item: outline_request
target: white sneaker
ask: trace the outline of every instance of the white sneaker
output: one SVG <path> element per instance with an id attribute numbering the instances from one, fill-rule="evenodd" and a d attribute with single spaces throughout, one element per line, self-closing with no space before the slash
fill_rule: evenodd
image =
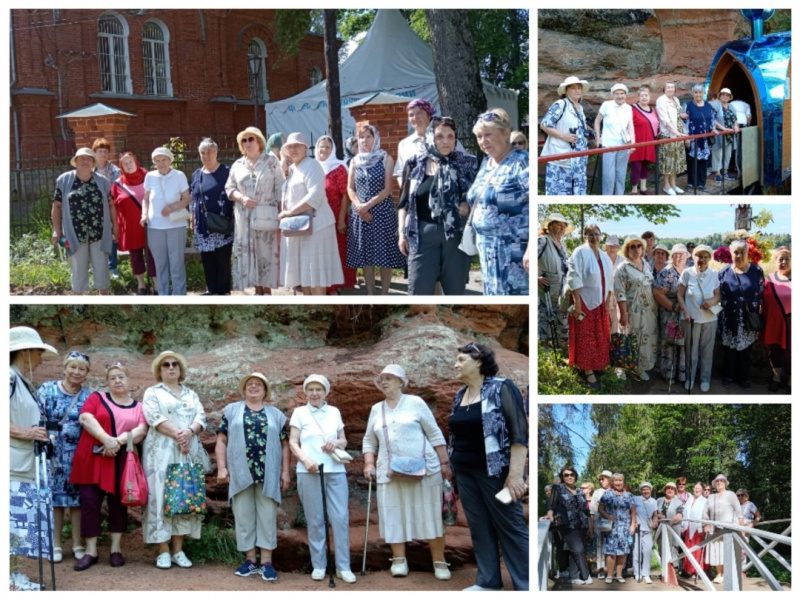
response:
<path id="1" fill-rule="evenodd" d="M 678 194 L 684 194 L 684 190 L 676 186 L 673 188 L 672 188 L 675 193 Z"/>
<path id="2" fill-rule="evenodd" d="M 584 581 L 579 579 L 571 579 L 570 582 L 574 585 L 584 585 Z"/>
<path id="3" fill-rule="evenodd" d="M 700 387 L 701 392 L 708 392 L 710 389 L 710 383 L 706 382 L 701 382 Z"/>
<path id="4" fill-rule="evenodd" d="M 586 585 L 590 585 L 594 582 L 593 581 L 590 575 L 586 580 L 584 580 L 583 584 Z"/>
<path id="5" fill-rule="evenodd" d="M 495 589 L 482 587 L 478 585 L 474 585 L 466 588 L 462 589 L 462 591 L 476 591 L 480 592 L 481 591 L 502 591 L 502 588 Z"/>
<path id="6" fill-rule="evenodd" d="M 325 579 L 326 573 L 326 569 L 314 568 L 311 575 L 312 580 L 321 581 Z"/>
<path id="7" fill-rule="evenodd" d="M 649 576 L 645 576 L 644 579 L 645 584 L 652 584 L 652 581 L 650 577 Z"/>
<path id="8" fill-rule="evenodd" d="M 669 188 L 664 188 L 664 191 L 666 195 L 672 196 L 676 195 L 676 193 L 673 189 Z"/>
<path id="9" fill-rule="evenodd" d="M 352 571 L 336 571 L 336 577 L 337 577 L 346 583 L 350 583 L 351 584 L 356 582 L 356 578 Z"/>
<path id="10" fill-rule="evenodd" d="M 390 571 L 393 577 L 404 577 L 408 575 L 409 571 L 407 559 L 404 557 L 399 557 L 390 559 L 392 563 Z M 401 562 L 394 562 L 396 561 L 403 561 Z"/>

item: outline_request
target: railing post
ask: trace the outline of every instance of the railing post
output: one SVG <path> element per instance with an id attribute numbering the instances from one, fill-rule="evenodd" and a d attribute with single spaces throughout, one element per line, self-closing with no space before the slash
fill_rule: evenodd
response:
<path id="1" fill-rule="evenodd" d="M 734 531 L 726 531 L 723 535 L 723 565 L 724 569 L 723 580 L 723 589 L 726 591 L 741 591 L 742 587 L 741 558 L 741 553 L 734 541 L 733 536 L 740 534 Z"/>
<path id="2" fill-rule="evenodd" d="M 654 195 L 658 195 L 658 191 L 660 188 L 660 178 L 659 161 L 659 157 L 660 145 L 655 145 L 655 188 Z"/>
<path id="3" fill-rule="evenodd" d="M 722 159 L 721 163 L 720 170 L 722 189 L 722 195 L 726 195 L 725 184 L 727 171 L 728 167 L 725 163 L 726 137 L 728 137 L 724 134 L 720 137 L 722 137 Z"/>
<path id="4" fill-rule="evenodd" d="M 698 182 L 697 161 L 697 139 L 690 141 L 689 154 L 692 150 L 692 145 L 694 145 L 695 156 L 692 158 L 693 180 L 694 182 L 693 187 L 693 191 L 694 195 L 697 195 Z"/>
<path id="5" fill-rule="evenodd" d="M 668 580 L 668 567 L 670 559 L 668 534 L 663 521 L 660 525 L 660 534 L 659 546 L 661 557 L 661 571 L 662 583 L 666 584 Z"/>

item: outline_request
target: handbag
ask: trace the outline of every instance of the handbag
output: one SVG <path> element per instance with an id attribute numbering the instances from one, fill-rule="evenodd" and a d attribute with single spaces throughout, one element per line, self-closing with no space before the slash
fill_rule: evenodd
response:
<path id="1" fill-rule="evenodd" d="M 465 225 L 461 240 L 459 244 L 458 249 L 469 256 L 474 256 L 478 254 L 478 250 L 476 242 L 476 232 L 472 223 L 475 209 L 481 195 L 491 181 L 491 177 L 489 177 L 477 194 L 470 210 L 469 216 Z"/>
<path id="2" fill-rule="evenodd" d="M 297 236 L 307 236 L 313 234 L 313 218 L 315 211 L 311 210 L 302 214 L 284 218 L 280 220 L 279 227 L 284 236 L 290 237 Z"/>
<path id="3" fill-rule="evenodd" d="M 163 512 L 166 517 L 182 515 L 204 514 L 207 512 L 205 475 L 203 465 L 196 463 L 171 463 L 167 467 L 163 499 Z"/>
<path id="4" fill-rule="evenodd" d="M 200 198 L 200 203 L 202 207 L 208 232 L 221 234 L 226 236 L 231 234 L 234 229 L 234 219 L 230 216 L 225 216 L 219 213 L 212 212 L 208 211 L 204 198 Z M 203 174 L 201 170 L 200 177 L 200 184 L 202 189 Z"/>
<path id="5" fill-rule="evenodd" d="M 427 439 L 423 431 L 423 440 L 422 455 L 420 458 L 399 456 L 393 456 L 391 452 L 388 435 L 388 431 L 385 412 L 385 400 L 382 406 L 383 429 L 385 441 L 389 458 L 389 463 L 388 476 L 392 479 L 422 480 L 427 474 L 426 470 L 425 447 Z"/>
<path id="6" fill-rule="evenodd" d="M 684 336 L 676 313 L 671 313 L 665 329 L 667 343 L 676 346 L 685 346 L 685 341 Z"/>
<path id="7" fill-rule="evenodd" d="M 442 514 L 444 525 L 452 526 L 456 524 L 458 512 L 457 498 L 451 482 L 446 479 L 443 482 L 443 491 Z"/>
<path id="8" fill-rule="evenodd" d="M 121 480 L 121 504 L 134 507 L 139 506 L 146 506 L 148 501 L 149 490 L 146 478 L 133 442 L 133 436 L 131 432 L 127 432 L 127 451 L 125 464 L 123 468 Z"/>
<path id="9" fill-rule="evenodd" d="M 182 208 L 169 214 L 168 218 L 171 223 L 180 223 L 184 221 L 188 221 L 190 218 L 190 213 L 186 208 Z M 162 193 L 166 204 L 174 204 L 166 201 L 166 195 L 163 183 L 163 176 L 159 175 L 159 178 L 158 178 Z M 179 196 L 178 202 L 180 202 L 180 198 Z"/>
<path id="10" fill-rule="evenodd" d="M 765 326 L 764 319 L 759 313 L 751 311 L 744 299 L 744 293 L 738 273 L 731 267 L 737 280 L 740 290 L 745 317 L 745 327 L 747 331 L 754 332 L 759 332 L 763 330 Z"/>
<path id="11" fill-rule="evenodd" d="M 638 367 L 639 357 L 638 340 L 634 335 L 626 333 L 615 333 L 611 335 L 610 352 L 610 361 L 612 367 L 617 368 L 634 370 Z"/>
<path id="12" fill-rule="evenodd" d="M 611 531 L 613 525 L 610 520 L 600 516 L 597 529 L 601 532 L 607 533 Z"/>
<path id="13" fill-rule="evenodd" d="M 250 215 L 250 226 L 252 230 L 266 232 L 270 232 L 278 230 L 279 226 L 278 213 L 277 207 L 269 204 L 258 204 L 252 211 Z"/>
<path id="14" fill-rule="evenodd" d="M 333 461 L 340 464 L 349 464 L 353 459 L 352 455 L 344 450 L 339 448 L 335 448 L 330 455 Z M 323 436 L 323 439 L 327 439 L 328 436 L 326 435 L 324 430 L 314 414 L 309 410 L 309 413 L 312 417 L 319 428 Z"/>

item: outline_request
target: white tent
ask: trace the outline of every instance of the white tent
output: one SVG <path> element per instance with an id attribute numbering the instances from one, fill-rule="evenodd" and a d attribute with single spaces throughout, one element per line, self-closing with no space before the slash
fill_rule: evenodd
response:
<path id="1" fill-rule="evenodd" d="M 341 95 L 343 138 L 354 135 L 355 123 L 346 108 L 354 102 L 379 92 L 386 92 L 409 99 L 419 97 L 427 99 L 439 108 L 437 88 L 433 68 L 433 57 L 431 48 L 413 32 L 398 9 L 380 9 L 377 13 L 373 23 L 361 44 L 340 67 L 340 91 Z M 323 81 L 293 97 L 266 105 L 268 133 L 304 132 L 312 141 L 328 132 L 328 106 L 326 94 L 327 81 Z M 509 113 L 513 125 L 517 128 L 519 119 L 517 100 L 518 92 L 498 87 L 484 81 L 483 84 L 489 107 L 502 107 Z"/>

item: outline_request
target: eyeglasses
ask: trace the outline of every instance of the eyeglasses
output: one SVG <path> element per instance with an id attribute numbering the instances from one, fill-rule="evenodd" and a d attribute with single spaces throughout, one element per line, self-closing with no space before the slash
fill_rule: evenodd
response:
<path id="1" fill-rule="evenodd" d="M 739 497 L 746 497 L 746 495 L 745 494 L 741 494 L 737 493 L 736 496 Z"/>
<path id="2" fill-rule="evenodd" d="M 107 370 L 118 367 L 124 367 L 125 363 L 121 361 L 113 361 L 105 364 L 105 367 Z"/>
<path id="3" fill-rule="evenodd" d="M 501 120 L 501 116 L 493 112 L 488 112 L 482 114 L 478 116 L 474 122 L 474 125 L 480 121 L 487 122 L 492 122 L 496 120 Z"/>
<path id="4" fill-rule="evenodd" d="M 258 138 L 254 137 L 246 137 L 248 138 L 243 138 L 242 141 L 244 143 L 249 143 L 254 141 Z"/>
<path id="5" fill-rule="evenodd" d="M 576 476 L 576 474 L 574 473 L 563 473 L 563 475 L 562 476 L 566 478 L 566 477 L 575 478 Z"/>
<path id="6" fill-rule="evenodd" d="M 166 367 L 169 368 L 179 367 L 180 363 L 177 361 L 164 361 L 161 365 L 162 368 Z"/>
<path id="7" fill-rule="evenodd" d="M 88 363 L 90 362 L 90 360 L 88 356 L 82 353 L 75 351 L 70 351 L 67 356 L 67 359 L 77 359 L 82 360 Z"/>
<path id="8" fill-rule="evenodd" d="M 641 249 L 644 247 L 641 245 L 633 245 L 633 244 L 629 246 L 629 249 L 633 250 L 637 249 Z"/>

